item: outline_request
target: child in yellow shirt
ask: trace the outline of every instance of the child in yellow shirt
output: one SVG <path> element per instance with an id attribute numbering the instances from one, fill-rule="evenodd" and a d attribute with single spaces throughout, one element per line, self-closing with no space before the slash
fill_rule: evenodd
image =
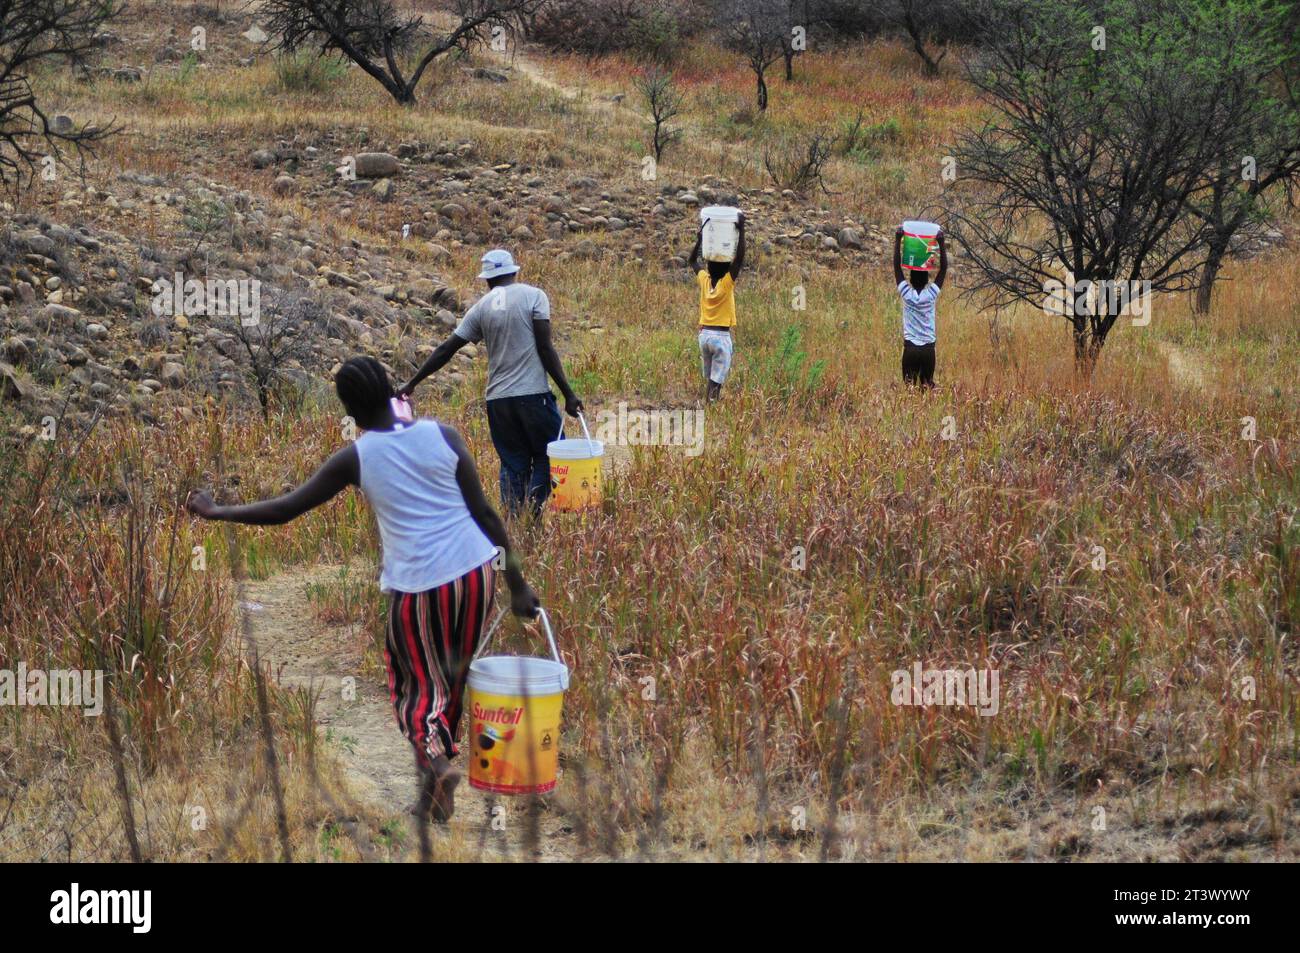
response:
<path id="1" fill-rule="evenodd" d="M 736 279 L 743 265 L 745 250 L 745 221 L 743 213 L 738 214 L 738 240 L 735 258 L 730 262 L 705 261 L 706 268 L 699 267 L 705 221 L 701 226 L 688 264 L 695 273 L 700 292 L 699 344 L 703 373 L 707 381 L 706 400 L 710 402 L 717 400 L 730 369 L 734 348 L 732 329 L 736 324 L 734 289 Z"/>

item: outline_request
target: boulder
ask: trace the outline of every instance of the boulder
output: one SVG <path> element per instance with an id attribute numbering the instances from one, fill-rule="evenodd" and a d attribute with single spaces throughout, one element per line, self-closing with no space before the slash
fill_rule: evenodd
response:
<path id="1" fill-rule="evenodd" d="M 81 316 L 81 312 L 76 309 L 57 303 L 47 303 L 40 313 L 40 317 L 52 325 L 63 327 L 72 327 Z"/>
<path id="2" fill-rule="evenodd" d="M 53 258 L 57 247 L 56 242 L 48 236 L 35 232 L 27 232 L 17 235 L 17 244 L 31 252 L 47 258 Z"/>
<path id="3" fill-rule="evenodd" d="M 185 372 L 183 366 L 174 362 L 165 362 L 162 366 L 160 377 L 163 386 L 174 389 L 177 389 L 183 386 L 185 382 Z"/>
<path id="4" fill-rule="evenodd" d="M 31 352 L 27 344 L 21 337 L 11 336 L 5 340 L 3 347 L 4 355 L 16 364 L 24 364 L 30 357 Z"/>
<path id="5" fill-rule="evenodd" d="M 6 363 L 0 362 L 0 400 L 7 400 L 20 401 L 27 395 L 18 377 L 14 367 Z"/>
<path id="6" fill-rule="evenodd" d="M 382 152 L 367 152 L 355 155 L 355 172 L 358 178 L 377 179 L 398 175 L 401 171 L 401 163 L 397 156 Z"/>

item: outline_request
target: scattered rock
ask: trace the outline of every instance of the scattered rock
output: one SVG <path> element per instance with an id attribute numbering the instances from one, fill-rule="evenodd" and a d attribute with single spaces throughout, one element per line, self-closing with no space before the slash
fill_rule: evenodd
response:
<path id="1" fill-rule="evenodd" d="M 365 152 L 355 156 L 355 172 L 358 178 L 377 179 L 395 176 L 401 173 L 401 163 L 397 156 L 382 152 Z"/>
<path id="2" fill-rule="evenodd" d="M 76 309 L 56 303 L 49 303 L 40 311 L 40 316 L 51 324 L 66 328 L 73 326 L 77 319 L 81 317 L 81 312 Z"/>
<path id="3" fill-rule="evenodd" d="M 162 385 L 176 390 L 184 386 L 185 380 L 185 373 L 184 368 L 180 364 L 173 362 L 165 362 L 162 366 L 160 377 L 161 377 Z"/>
<path id="4" fill-rule="evenodd" d="M 599 246 L 591 240 L 587 239 L 580 242 L 575 246 L 572 253 L 575 258 L 590 260 L 598 259 L 601 254 Z"/>
<path id="5" fill-rule="evenodd" d="M 55 254 L 57 246 L 53 239 L 37 232 L 20 233 L 17 237 L 17 244 L 31 252 L 49 258 Z"/>
<path id="6" fill-rule="evenodd" d="M 6 400 L 21 401 L 27 395 L 17 376 L 15 368 L 9 364 L 0 362 L 0 400 Z"/>
<path id="7" fill-rule="evenodd" d="M 12 336 L 4 341 L 3 349 L 5 356 L 15 364 L 20 365 L 26 363 L 30 356 L 30 348 L 24 340 L 16 336 Z"/>

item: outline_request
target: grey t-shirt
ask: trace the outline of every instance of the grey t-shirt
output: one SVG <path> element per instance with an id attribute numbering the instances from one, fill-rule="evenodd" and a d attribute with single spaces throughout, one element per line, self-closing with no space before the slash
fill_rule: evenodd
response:
<path id="1" fill-rule="evenodd" d="M 486 399 L 542 394 L 549 390 L 547 375 L 538 354 L 532 321 L 550 319 L 549 302 L 546 294 L 536 287 L 516 282 L 492 289 L 468 310 L 454 333 L 469 343 L 484 342 L 488 353 L 488 380 Z"/>

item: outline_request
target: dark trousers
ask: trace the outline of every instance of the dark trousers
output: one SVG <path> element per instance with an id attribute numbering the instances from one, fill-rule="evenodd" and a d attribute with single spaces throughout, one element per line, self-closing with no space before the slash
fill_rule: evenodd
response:
<path id="1" fill-rule="evenodd" d="M 934 387 L 933 377 L 935 366 L 935 343 L 920 345 L 905 340 L 902 356 L 902 375 L 905 382 L 911 384 L 919 384 L 928 388 Z"/>
<path id="2" fill-rule="evenodd" d="M 503 504 L 509 513 L 516 514 L 526 500 L 537 513 L 551 493 L 551 487 L 547 443 L 558 438 L 562 421 L 555 396 L 548 391 L 544 393 L 487 400 L 486 405 L 491 438 L 500 459 L 500 487 Z"/>

